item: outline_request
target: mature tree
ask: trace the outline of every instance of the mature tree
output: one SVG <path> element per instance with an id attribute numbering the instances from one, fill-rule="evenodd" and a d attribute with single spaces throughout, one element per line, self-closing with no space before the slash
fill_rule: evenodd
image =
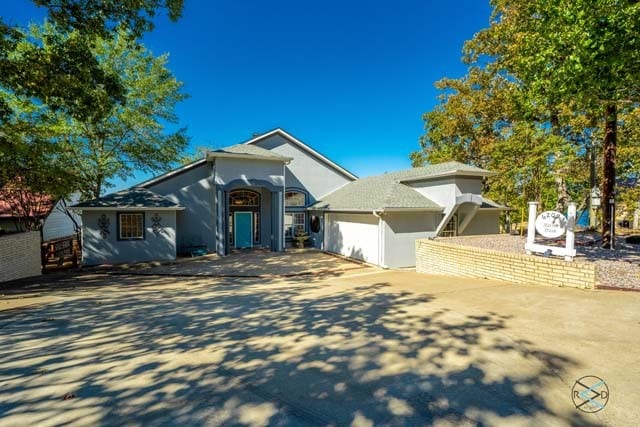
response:
<path id="1" fill-rule="evenodd" d="M 102 0 L 98 1 L 76 0 L 32 0 L 37 6 L 44 7 L 48 10 L 50 19 L 65 30 L 74 30 L 86 34 L 95 34 L 103 37 L 123 28 L 135 36 L 140 36 L 143 32 L 153 30 L 153 20 L 158 10 L 166 9 L 171 20 L 175 21 L 181 17 L 184 0 Z"/>
<path id="2" fill-rule="evenodd" d="M 50 137 L 44 137 L 39 133 L 36 138 L 25 131 L 25 127 L 34 125 L 33 111 L 23 111 L 22 106 L 11 102 L 10 97 L 16 97 L 35 105 L 47 107 L 43 117 L 52 113 L 63 113 L 80 122 L 99 121 L 110 115 L 113 107 L 125 103 L 129 97 L 126 93 L 127 89 L 116 72 L 103 66 L 94 54 L 96 35 L 106 41 L 115 34 L 127 34 L 132 40 L 153 27 L 153 19 L 157 11 L 166 9 L 172 21 L 179 18 L 184 0 L 137 0 L 131 1 L 109 0 L 97 1 L 75 0 L 33 0 L 36 5 L 46 7 L 51 21 L 58 24 L 61 31 L 47 35 L 47 48 L 42 44 L 30 43 L 27 33 L 19 28 L 6 25 L 0 16 L 0 99 L 0 168 L 5 178 L 10 179 L 20 176 L 26 179 L 30 171 L 37 171 L 47 178 L 43 181 L 55 183 L 46 193 L 52 194 L 58 192 L 57 183 L 65 174 L 60 171 L 60 155 L 50 143 Z M 42 156 L 19 157 L 19 155 L 40 152 Z"/>
<path id="3" fill-rule="evenodd" d="M 124 30 L 132 37 L 139 37 L 143 32 L 153 29 L 153 19 L 157 11 L 166 8 L 171 19 L 176 21 L 180 16 L 184 0 L 138 0 L 132 1 L 110 0 L 96 1 L 74 0 L 34 0 L 34 4 L 47 8 L 50 19 L 66 32 L 72 32 L 74 37 L 53 37 L 47 42 L 54 47 L 45 51 L 35 46 L 19 56 L 11 55 L 16 45 L 24 39 L 24 32 L 5 24 L 0 17 L 0 85 L 21 95 L 33 97 L 53 108 L 61 109 L 81 119 L 103 113 L 111 104 L 124 102 L 124 90 L 117 75 L 104 72 L 91 52 L 95 35 L 105 39 L 115 34 L 117 29 Z M 5 117 L 10 111 L 6 105 L 0 105 L 0 111 Z"/>
<path id="4" fill-rule="evenodd" d="M 640 4 L 634 0 L 563 0 L 551 2 L 546 0 L 492 0 L 493 14 L 490 27 L 478 33 L 466 46 L 467 59 L 472 62 L 489 58 L 491 68 L 496 71 L 509 73 L 515 77 L 536 96 L 537 102 L 547 104 L 552 112 L 555 104 L 574 102 L 586 111 L 599 112 L 604 121 L 603 168 L 602 194 L 603 202 L 603 236 L 605 248 L 611 245 L 611 230 L 613 222 L 609 202 L 614 197 L 617 129 L 619 107 L 639 102 L 640 90 L 640 17 Z"/>
<path id="5" fill-rule="evenodd" d="M 491 169 L 498 174 L 485 181 L 485 191 L 489 197 L 514 208 L 513 217 L 518 219 L 528 200 L 536 200 L 548 205 L 555 194 L 548 189 L 554 187 L 551 178 L 553 167 L 554 139 L 547 126 L 540 122 L 544 117 L 544 109 L 535 111 L 527 105 L 527 95 L 513 79 L 473 66 L 462 79 L 443 79 L 435 85 L 444 92 L 438 105 L 424 116 L 426 133 L 421 140 L 421 150 L 410 155 L 415 167 L 426 162 L 434 163 L 453 159 Z"/>
<path id="6" fill-rule="evenodd" d="M 92 52 L 106 72 L 117 74 L 126 90 L 125 102 L 111 108 L 106 114 L 85 120 L 58 113 L 58 122 L 54 129 L 59 136 L 57 143 L 64 159 L 74 165 L 75 174 L 78 178 L 77 187 L 85 197 L 99 197 L 114 177 L 128 178 L 136 171 L 159 171 L 167 168 L 178 159 L 188 142 L 183 129 L 172 131 L 166 127 L 176 127 L 175 105 L 187 97 L 181 91 L 183 84 L 176 79 L 167 67 L 168 55 L 156 56 L 122 32 L 114 38 L 97 40 Z M 45 50 L 50 47 L 47 43 L 48 35 L 57 31 L 53 25 L 32 28 L 31 35 L 42 43 Z"/>

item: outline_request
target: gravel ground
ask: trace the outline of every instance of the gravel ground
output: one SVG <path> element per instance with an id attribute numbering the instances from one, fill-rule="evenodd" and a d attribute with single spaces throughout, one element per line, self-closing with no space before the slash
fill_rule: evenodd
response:
<path id="1" fill-rule="evenodd" d="M 640 245 L 625 244 L 624 237 L 618 237 L 616 241 L 616 250 L 601 249 L 598 244 L 599 235 L 590 233 L 577 233 L 576 238 L 576 247 L 577 255 L 576 260 L 586 262 L 592 262 L 596 264 L 597 272 L 597 279 L 600 286 L 609 286 L 627 288 L 640 289 Z M 508 235 L 482 236 L 445 238 L 438 239 L 450 243 L 483 248 L 507 252 L 524 254 L 525 237 Z M 564 246 L 564 240 L 556 240 L 555 245 Z"/>

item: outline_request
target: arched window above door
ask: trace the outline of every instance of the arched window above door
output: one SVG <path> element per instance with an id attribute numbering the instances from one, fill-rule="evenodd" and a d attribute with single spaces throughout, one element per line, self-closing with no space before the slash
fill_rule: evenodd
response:
<path id="1" fill-rule="evenodd" d="M 260 204 L 260 197 L 259 193 L 249 190 L 234 190 L 229 193 L 229 205 L 233 207 L 258 207 Z"/>
<path id="2" fill-rule="evenodd" d="M 285 207 L 302 207 L 306 206 L 306 194 L 301 191 L 292 189 L 286 191 L 285 196 Z"/>

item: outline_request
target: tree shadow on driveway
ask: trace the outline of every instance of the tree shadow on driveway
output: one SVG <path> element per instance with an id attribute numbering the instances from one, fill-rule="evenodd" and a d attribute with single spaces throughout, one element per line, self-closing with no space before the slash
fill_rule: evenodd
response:
<path id="1" fill-rule="evenodd" d="M 381 281 L 352 286 L 338 286 L 308 277 L 288 280 L 203 280 L 171 286 L 92 287 L 90 295 L 80 294 L 56 304 L 0 313 L 0 420 L 9 425 L 110 425 L 127 423 L 133 425 L 413 425 L 515 425 L 522 424 L 591 425 L 593 420 L 553 402 L 556 396 L 548 390 L 576 361 L 548 352 L 532 349 L 530 344 L 511 340 L 505 332 L 510 318 L 498 314 L 472 315 L 454 312 L 437 303 L 436 296 L 410 294 Z M 568 389 L 561 399 L 570 400 Z M 75 396 L 64 401 L 67 392 Z"/>

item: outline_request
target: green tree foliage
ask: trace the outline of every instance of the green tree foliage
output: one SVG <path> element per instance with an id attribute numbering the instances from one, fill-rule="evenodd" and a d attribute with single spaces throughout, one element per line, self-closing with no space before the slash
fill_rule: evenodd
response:
<path id="1" fill-rule="evenodd" d="M 85 119 L 78 118 L 50 109 L 45 105 L 35 106 L 41 113 L 52 118 L 48 130 L 64 163 L 72 165 L 76 180 L 74 187 L 85 197 L 99 197 L 114 177 L 127 178 L 135 171 L 159 171 L 167 168 L 178 159 L 188 142 L 183 128 L 172 132 L 166 128 L 176 124 L 175 105 L 187 97 L 181 91 L 182 85 L 167 68 L 168 54 L 157 57 L 122 31 L 115 37 L 107 39 L 96 39 L 92 53 L 106 73 L 117 74 L 125 90 L 125 100 L 103 114 Z M 41 27 L 32 27 L 29 38 L 40 44 L 45 51 L 56 46 L 47 44 L 50 37 L 59 35 L 59 31 L 55 25 L 47 24 Z"/>
<path id="2" fill-rule="evenodd" d="M 48 10 L 50 19 L 63 29 L 77 31 L 81 33 L 98 35 L 104 38 L 119 30 L 125 30 L 137 38 L 142 33 L 153 29 L 153 20 L 158 10 L 167 10 L 170 20 L 175 21 L 181 17 L 184 0 L 103 0 L 97 1 L 75 0 L 32 0 L 37 6 L 44 7 Z"/>
<path id="3" fill-rule="evenodd" d="M 38 172 L 40 181 L 53 184 L 45 190 L 47 194 L 68 193 L 73 190 L 69 185 L 65 153 L 60 152 L 59 136 L 51 126 L 61 114 L 76 122 L 96 123 L 112 117 L 113 108 L 120 108 L 132 98 L 117 69 L 106 67 L 95 54 L 97 36 L 104 42 L 124 34 L 132 41 L 153 27 L 153 18 L 157 12 L 166 9 L 172 20 L 179 19 L 184 0 L 111 0 L 95 1 L 73 0 L 33 0 L 35 4 L 47 8 L 51 22 L 58 25 L 58 31 L 46 34 L 47 39 L 37 43 L 22 29 L 8 25 L 0 19 L 0 143 L 0 182 L 21 177 L 22 182 L 35 181 Z"/>
<path id="4" fill-rule="evenodd" d="M 465 61 L 472 65 L 470 77 L 477 66 L 494 79 L 501 78 L 511 83 L 517 90 L 509 92 L 515 102 L 500 104 L 509 125 L 496 144 L 485 145 L 484 149 L 466 151 L 475 160 L 478 151 L 490 157 L 494 163 L 503 158 L 519 171 L 512 173 L 525 178 L 517 181 L 516 186 L 535 181 L 543 183 L 546 192 L 553 193 L 556 208 L 563 209 L 569 197 L 581 202 L 588 187 L 589 151 L 599 147 L 603 155 L 601 160 L 603 199 L 607 200 L 614 190 L 618 126 L 628 125 L 618 120 L 618 115 L 634 109 L 640 100 L 640 15 L 640 3 L 629 0 L 492 0 L 493 13 L 489 27 L 481 31 L 464 45 Z M 442 142 L 437 132 L 430 127 L 443 127 L 429 112 L 425 117 L 429 144 L 435 146 Z M 609 211 L 605 203 L 603 209 L 605 246 L 609 244 Z M 467 97 L 470 103 L 477 103 L 476 110 L 482 110 L 481 95 Z M 470 87 L 492 98 L 496 96 L 481 85 Z M 482 127 L 498 129 L 498 122 L 489 117 Z M 518 162 L 509 154 L 519 150 L 523 161 Z M 450 108 L 445 100 L 436 110 Z M 595 144 L 593 138 L 601 135 L 602 144 Z M 494 169 L 500 172 L 500 165 L 493 164 Z M 534 171 L 539 171 L 543 174 L 536 178 Z M 550 176 L 553 184 L 545 182 Z"/>

